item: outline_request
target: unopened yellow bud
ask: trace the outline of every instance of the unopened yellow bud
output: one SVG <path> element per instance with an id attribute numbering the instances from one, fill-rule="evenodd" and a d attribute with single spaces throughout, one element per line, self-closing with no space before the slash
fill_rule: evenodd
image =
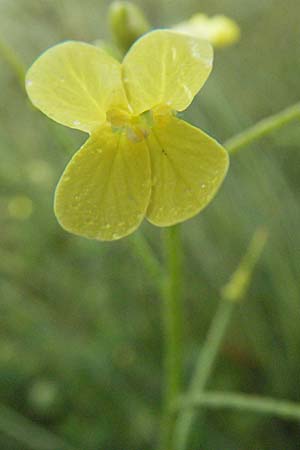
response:
<path id="1" fill-rule="evenodd" d="M 137 39 L 152 28 L 143 13 L 137 6 L 127 1 L 116 1 L 112 3 L 109 12 L 109 19 L 110 27 L 114 37 L 115 42 L 122 51 L 126 52 L 136 39 Z"/>
<path id="2" fill-rule="evenodd" d="M 207 40 L 215 47 L 223 47 L 231 45 L 240 39 L 240 29 L 236 22 L 228 17 L 221 15 L 217 15 L 210 18 L 204 14 L 195 14 L 190 20 L 177 24 L 172 28 L 177 31 L 195 36 Z"/>

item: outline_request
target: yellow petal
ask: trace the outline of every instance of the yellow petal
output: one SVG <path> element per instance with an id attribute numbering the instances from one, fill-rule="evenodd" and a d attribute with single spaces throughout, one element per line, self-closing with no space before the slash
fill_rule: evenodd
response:
<path id="1" fill-rule="evenodd" d="M 212 48 L 208 42 L 180 33 L 164 30 L 156 30 L 145 35 L 134 44 L 124 59 L 123 64 L 123 78 L 129 102 L 135 113 L 137 114 L 162 104 L 167 104 L 173 109 L 179 111 L 186 109 L 205 82 L 210 73 L 212 67 L 213 53 Z"/>
<path id="2" fill-rule="evenodd" d="M 104 122 L 106 112 L 111 105 L 127 105 L 126 99 L 121 80 L 121 65 L 103 50 L 92 45 L 70 41 L 52 47 L 40 56 L 34 63 L 29 70 L 26 77 L 26 89 L 33 104 L 50 118 L 64 125 L 84 131 L 90 132 Z"/>
<path id="3" fill-rule="evenodd" d="M 148 220 L 158 226 L 169 226 L 185 220 L 193 216 L 203 209 L 213 198 L 221 184 L 226 174 L 229 161 L 227 151 L 213 139 L 200 130 L 179 119 L 172 117 L 167 124 L 156 124 L 147 140 L 149 145 L 152 173 L 152 193 L 147 215 Z"/>
<path id="4" fill-rule="evenodd" d="M 149 153 L 145 140 L 136 144 L 128 139 L 124 133 L 113 133 L 107 124 L 96 131 L 74 156 L 66 168 L 57 187 L 55 197 L 55 213 L 63 228 L 73 233 L 90 238 L 102 240 L 114 240 L 126 236 L 135 230 L 142 221 L 149 202 L 151 186 Z"/>

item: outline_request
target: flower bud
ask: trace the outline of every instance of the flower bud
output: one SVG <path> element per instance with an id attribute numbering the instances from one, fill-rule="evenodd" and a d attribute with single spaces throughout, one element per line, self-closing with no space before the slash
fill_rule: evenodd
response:
<path id="1" fill-rule="evenodd" d="M 135 5 L 127 1 L 116 1 L 112 3 L 109 12 L 109 21 L 111 30 L 115 41 L 119 48 L 124 52 L 126 52 L 136 39 L 145 33 L 150 30 L 151 26 L 140 9 Z"/>
<path id="2" fill-rule="evenodd" d="M 223 47 L 231 45 L 240 39 L 240 29 L 235 21 L 223 15 L 217 15 L 210 18 L 204 14 L 197 14 L 192 16 L 190 20 L 177 24 L 172 28 L 177 31 L 192 35 L 201 38 L 208 40 L 214 47 Z"/>

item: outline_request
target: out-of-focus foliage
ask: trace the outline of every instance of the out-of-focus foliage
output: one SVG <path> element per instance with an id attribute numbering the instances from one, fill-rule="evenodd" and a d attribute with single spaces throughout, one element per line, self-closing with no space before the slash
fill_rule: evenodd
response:
<path id="1" fill-rule="evenodd" d="M 1 59 L 0 74 L 0 190 L 0 399 L 2 403 L 59 436 L 78 449 L 91 450 L 105 449 L 128 450 L 154 448 L 159 417 L 161 376 L 161 343 L 160 302 L 150 279 L 133 253 L 129 238 L 116 243 L 97 243 L 72 236 L 63 231 L 56 222 L 52 208 L 55 184 L 72 151 L 83 143 L 85 136 L 52 123 L 30 107 L 10 70 Z M 209 384 L 210 388 L 233 389 L 300 401 L 299 387 L 300 309 L 299 161 L 300 127 L 294 124 L 242 151 L 232 159 L 231 168 L 223 188 L 212 205 L 202 214 L 184 225 L 184 241 L 186 253 L 186 353 L 187 379 L 215 308 L 219 290 L 236 266 L 255 228 L 263 223 L 269 231 L 270 239 L 247 298 L 235 315 L 216 370 Z M 264 116 L 275 112 L 299 99 L 300 91 L 299 24 L 300 5 L 295 1 L 255 0 L 203 0 L 199 11 L 199 1 L 138 1 L 151 22 L 159 27 L 179 23 L 198 11 L 211 15 L 221 13 L 234 18 L 241 25 L 242 39 L 236 46 L 216 52 L 213 75 L 184 117 L 222 141 Z M 69 0 L 38 1 L 0 0 L 0 35 L 18 51 L 27 66 L 45 49 L 65 39 L 92 41 L 109 36 L 105 19 L 109 2 Z M 203 448 L 223 450 L 257 449 L 288 450 L 299 448 L 299 425 L 244 413 L 214 412 L 206 415 L 205 427 L 194 432 L 195 449 L 201 431 Z M 7 450 L 33 449 L 13 439 L 14 423 L 9 424 L 0 417 L 0 448 Z M 161 253 L 158 229 L 145 224 L 143 230 L 156 252 Z"/>

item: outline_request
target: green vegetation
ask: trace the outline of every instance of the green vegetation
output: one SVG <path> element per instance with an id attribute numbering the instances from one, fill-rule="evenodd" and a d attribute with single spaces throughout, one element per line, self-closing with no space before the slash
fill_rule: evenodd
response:
<path id="1" fill-rule="evenodd" d="M 91 42 L 109 37 L 106 19 L 109 2 L 98 0 L 64 0 L 15 2 L 2 0 L 0 4 L 0 190 L 0 448 L 6 450 L 151 450 L 157 445 L 162 393 L 163 336 L 161 315 L 162 305 L 155 280 L 160 280 L 160 267 L 150 253 L 145 270 L 138 255 L 145 252 L 145 243 L 138 234 L 114 243 L 96 243 L 67 234 L 58 225 L 53 213 L 53 195 L 56 183 L 72 152 L 84 142 L 85 135 L 54 124 L 30 106 L 21 84 L 22 64 L 26 67 L 45 49 L 65 39 L 77 39 Z M 204 406 L 193 428 L 190 450 L 295 450 L 299 448 L 300 431 L 297 412 L 280 403 L 276 415 L 268 415 L 275 405 L 259 403 L 258 395 L 299 402 L 300 342 L 300 256 L 299 161 L 300 129 L 296 110 L 293 122 L 241 150 L 232 158 L 230 172 L 215 201 L 201 214 L 182 226 L 185 272 L 184 358 L 185 362 L 184 383 L 187 387 L 202 344 L 215 314 L 222 290 L 241 260 L 255 231 L 262 225 L 268 234 L 268 240 L 245 296 L 235 307 L 210 379 L 205 381 L 210 393 L 193 400 L 193 405 Z M 231 48 L 216 50 L 214 72 L 184 117 L 224 142 L 259 120 L 298 102 L 300 93 L 299 24 L 300 7 L 295 1 L 277 2 L 270 0 L 203 0 L 200 6 L 206 14 L 226 14 L 238 22 L 242 31 L 240 42 Z M 198 1 L 141 1 L 137 3 L 156 27 L 173 25 L 200 11 Z M 141 230 L 160 262 L 163 256 L 160 230 L 145 223 Z M 230 391 L 256 395 L 250 401 L 247 396 L 221 397 L 216 391 Z M 183 407 L 190 406 L 187 399 L 182 399 Z"/>

